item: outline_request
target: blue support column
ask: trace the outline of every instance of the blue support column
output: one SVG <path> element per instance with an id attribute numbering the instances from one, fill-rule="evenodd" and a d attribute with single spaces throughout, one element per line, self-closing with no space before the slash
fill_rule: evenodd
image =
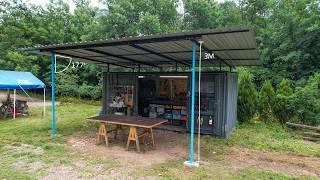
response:
<path id="1" fill-rule="evenodd" d="M 54 51 L 52 51 L 51 62 L 51 80 L 52 94 L 51 92 L 52 96 L 52 128 L 51 132 L 53 137 L 57 136 L 56 135 L 55 118 L 55 56 Z"/>
<path id="2" fill-rule="evenodd" d="M 190 158 L 188 162 L 187 160 L 184 164 L 190 167 L 198 167 L 199 165 L 199 163 L 198 162 L 194 162 L 194 120 L 195 102 L 195 80 L 196 62 L 196 50 L 197 46 L 196 42 L 193 41 L 192 46 L 192 70 L 191 89 L 191 112 L 190 123 L 191 127 L 190 136 Z"/>

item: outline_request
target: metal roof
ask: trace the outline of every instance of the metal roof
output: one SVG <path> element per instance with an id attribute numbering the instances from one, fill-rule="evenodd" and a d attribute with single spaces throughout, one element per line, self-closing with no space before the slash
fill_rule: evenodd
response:
<path id="1" fill-rule="evenodd" d="M 209 60 L 203 60 L 203 66 L 219 66 L 220 64 L 230 66 L 253 66 L 260 65 L 259 55 L 256 44 L 254 32 L 249 28 L 222 28 L 199 31 L 164 34 L 155 35 L 103 40 L 86 42 L 80 42 L 48 45 L 29 48 L 25 48 L 22 50 L 29 52 L 44 54 L 54 53 L 78 59 L 80 61 L 102 65 L 112 65 L 131 68 L 141 66 L 159 67 L 170 66 L 191 66 L 192 42 L 202 40 L 203 52 L 214 53 L 216 58 Z"/>

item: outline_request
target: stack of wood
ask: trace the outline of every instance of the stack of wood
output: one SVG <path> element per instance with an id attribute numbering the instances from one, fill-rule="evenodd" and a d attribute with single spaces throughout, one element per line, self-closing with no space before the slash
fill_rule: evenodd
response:
<path id="1" fill-rule="evenodd" d="M 303 132 L 303 139 L 306 140 L 316 142 L 320 142 L 320 127 L 310 126 L 301 124 L 291 123 L 287 122 L 286 124 L 290 127 L 298 128 L 306 130 L 306 131 Z"/>

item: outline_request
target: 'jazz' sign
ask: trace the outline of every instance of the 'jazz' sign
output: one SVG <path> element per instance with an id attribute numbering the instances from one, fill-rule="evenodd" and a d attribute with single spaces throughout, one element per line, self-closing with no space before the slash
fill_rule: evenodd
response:
<path id="1" fill-rule="evenodd" d="M 210 59 L 215 59 L 215 54 L 213 53 L 209 53 L 205 52 L 204 55 L 204 59 L 207 59 L 205 60 Z"/>

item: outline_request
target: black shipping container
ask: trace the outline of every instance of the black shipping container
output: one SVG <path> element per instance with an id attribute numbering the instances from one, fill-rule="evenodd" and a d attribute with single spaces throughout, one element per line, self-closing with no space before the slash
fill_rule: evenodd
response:
<path id="1" fill-rule="evenodd" d="M 237 73 L 229 72 L 212 72 L 210 73 L 202 73 L 201 80 L 201 116 L 203 120 L 201 127 L 201 133 L 205 134 L 218 136 L 226 138 L 235 128 L 237 116 L 237 95 L 238 91 L 237 86 L 237 80 L 238 76 Z M 139 83 L 138 76 L 144 76 L 152 79 L 156 82 L 159 81 L 159 75 L 184 76 L 189 76 L 188 91 L 188 99 L 189 105 L 188 112 L 187 129 L 190 133 L 190 105 L 191 101 L 190 97 L 191 91 L 191 73 L 160 73 L 104 73 L 103 82 L 103 98 L 101 114 L 109 114 L 110 112 L 108 106 L 111 100 L 110 97 L 112 92 L 110 88 L 114 85 L 131 85 L 135 86 L 134 91 L 134 104 L 133 115 L 149 114 L 143 112 L 148 106 L 149 97 L 139 99 Z M 195 87 L 196 91 L 195 96 L 195 125 L 195 133 L 197 133 L 198 125 L 197 121 L 198 115 L 198 81 L 196 81 Z M 155 87 L 152 91 L 159 91 L 159 87 Z M 196 78 L 198 78 L 198 73 L 196 73 Z M 164 116 L 166 116 L 168 112 L 165 112 Z"/>

